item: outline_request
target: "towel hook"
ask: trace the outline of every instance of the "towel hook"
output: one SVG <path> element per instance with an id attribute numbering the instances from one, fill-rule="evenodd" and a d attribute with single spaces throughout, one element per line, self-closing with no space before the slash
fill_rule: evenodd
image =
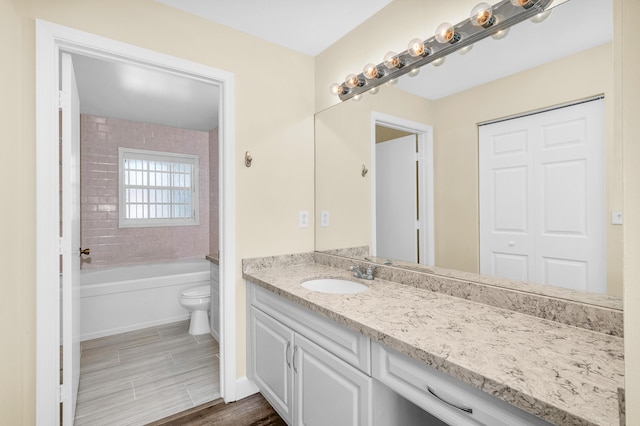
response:
<path id="1" fill-rule="evenodd" d="M 361 173 L 362 177 L 365 177 L 368 172 L 368 170 L 364 164 L 363 164 L 361 169 Z"/>
<path id="2" fill-rule="evenodd" d="M 245 166 L 247 167 L 251 167 L 252 163 L 252 157 L 249 151 L 246 151 L 245 156 Z"/>

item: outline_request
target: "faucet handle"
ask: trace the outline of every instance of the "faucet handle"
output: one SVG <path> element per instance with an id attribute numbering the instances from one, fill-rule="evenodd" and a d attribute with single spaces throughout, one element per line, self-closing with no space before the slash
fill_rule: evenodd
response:
<path id="1" fill-rule="evenodd" d="M 376 268 L 376 266 L 370 265 L 368 265 L 366 271 L 367 275 L 368 275 L 372 276 L 375 272 Z"/>

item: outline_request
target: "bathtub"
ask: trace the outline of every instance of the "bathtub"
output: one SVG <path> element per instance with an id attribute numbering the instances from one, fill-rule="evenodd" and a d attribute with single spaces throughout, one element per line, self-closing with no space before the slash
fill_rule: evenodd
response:
<path id="1" fill-rule="evenodd" d="M 210 262 L 204 258 L 151 264 L 136 265 L 81 271 L 80 280 L 80 340 L 87 340 L 188 319 L 190 314 L 179 304 L 179 295 L 182 290 L 191 287 L 210 283 Z"/>

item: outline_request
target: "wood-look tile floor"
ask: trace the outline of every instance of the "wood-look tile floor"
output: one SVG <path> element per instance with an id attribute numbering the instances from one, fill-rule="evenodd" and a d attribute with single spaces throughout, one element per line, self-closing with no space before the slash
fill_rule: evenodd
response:
<path id="1" fill-rule="evenodd" d="M 81 347 L 81 372 L 75 421 L 75 425 L 143 425 L 216 399 L 220 397 L 219 374 L 219 345 L 210 334 L 194 336 L 188 334 L 189 321 L 174 323 L 82 342 Z"/>

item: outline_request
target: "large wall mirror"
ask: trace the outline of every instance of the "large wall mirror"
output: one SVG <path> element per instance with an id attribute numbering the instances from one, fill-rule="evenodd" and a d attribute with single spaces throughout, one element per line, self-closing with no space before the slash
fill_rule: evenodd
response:
<path id="1" fill-rule="evenodd" d="M 622 210 L 622 149 L 613 131 L 614 89 L 612 4 L 610 0 L 570 0 L 555 6 L 546 20 L 537 24 L 527 20 L 511 28 L 507 37 L 500 39 L 486 38 L 464 54 L 452 53 L 441 66 L 426 65 L 416 77 L 405 76 L 394 86 L 383 86 L 376 95 L 365 94 L 358 103 L 350 100 L 330 107 L 316 114 L 316 250 L 342 254 L 357 258 L 374 255 L 380 260 L 390 259 L 398 267 L 418 268 L 465 279 L 493 280 L 480 275 L 482 244 L 481 205 L 483 198 L 480 160 L 479 125 L 524 116 L 598 98 L 601 105 L 601 150 L 594 161 L 601 164 L 598 226 L 603 232 L 594 247 L 602 258 L 603 284 L 595 291 L 603 295 L 593 300 L 606 300 L 607 306 L 621 306 L 622 282 L 622 225 L 616 223 L 615 213 Z M 393 218 L 406 224 L 407 233 L 416 235 L 408 254 L 390 249 L 376 223 L 387 219 L 385 208 L 397 214 L 401 192 L 408 192 L 411 200 L 414 189 L 414 184 L 420 196 L 413 196 L 408 209 L 419 209 L 418 220 Z M 391 172 L 381 159 L 386 158 L 391 165 L 405 161 L 380 146 L 406 139 L 411 147 L 404 157 L 411 159 L 417 149 L 424 162 L 418 167 L 415 162 L 399 169 L 409 170 L 410 190 L 396 178 L 399 171 Z M 581 191 L 590 199 L 594 193 L 593 188 L 582 189 L 565 179 L 566 197 L 558 192 L 552 207 L 561 208 L 566 198 L 584 202 L 574 194 Z M 368 247 L 369 253 L 349 254 L 348 248 Z M 378 192 L 381 186 L 387 186 L 393 197 L 385 198 Z M 572 282 L 556 284 L 560 287 L 573 288 Z M 402 230 L 387 238 L 397 241 Z M 414 6 L 416 2 L 407 2 L 407 7 Z"/>

